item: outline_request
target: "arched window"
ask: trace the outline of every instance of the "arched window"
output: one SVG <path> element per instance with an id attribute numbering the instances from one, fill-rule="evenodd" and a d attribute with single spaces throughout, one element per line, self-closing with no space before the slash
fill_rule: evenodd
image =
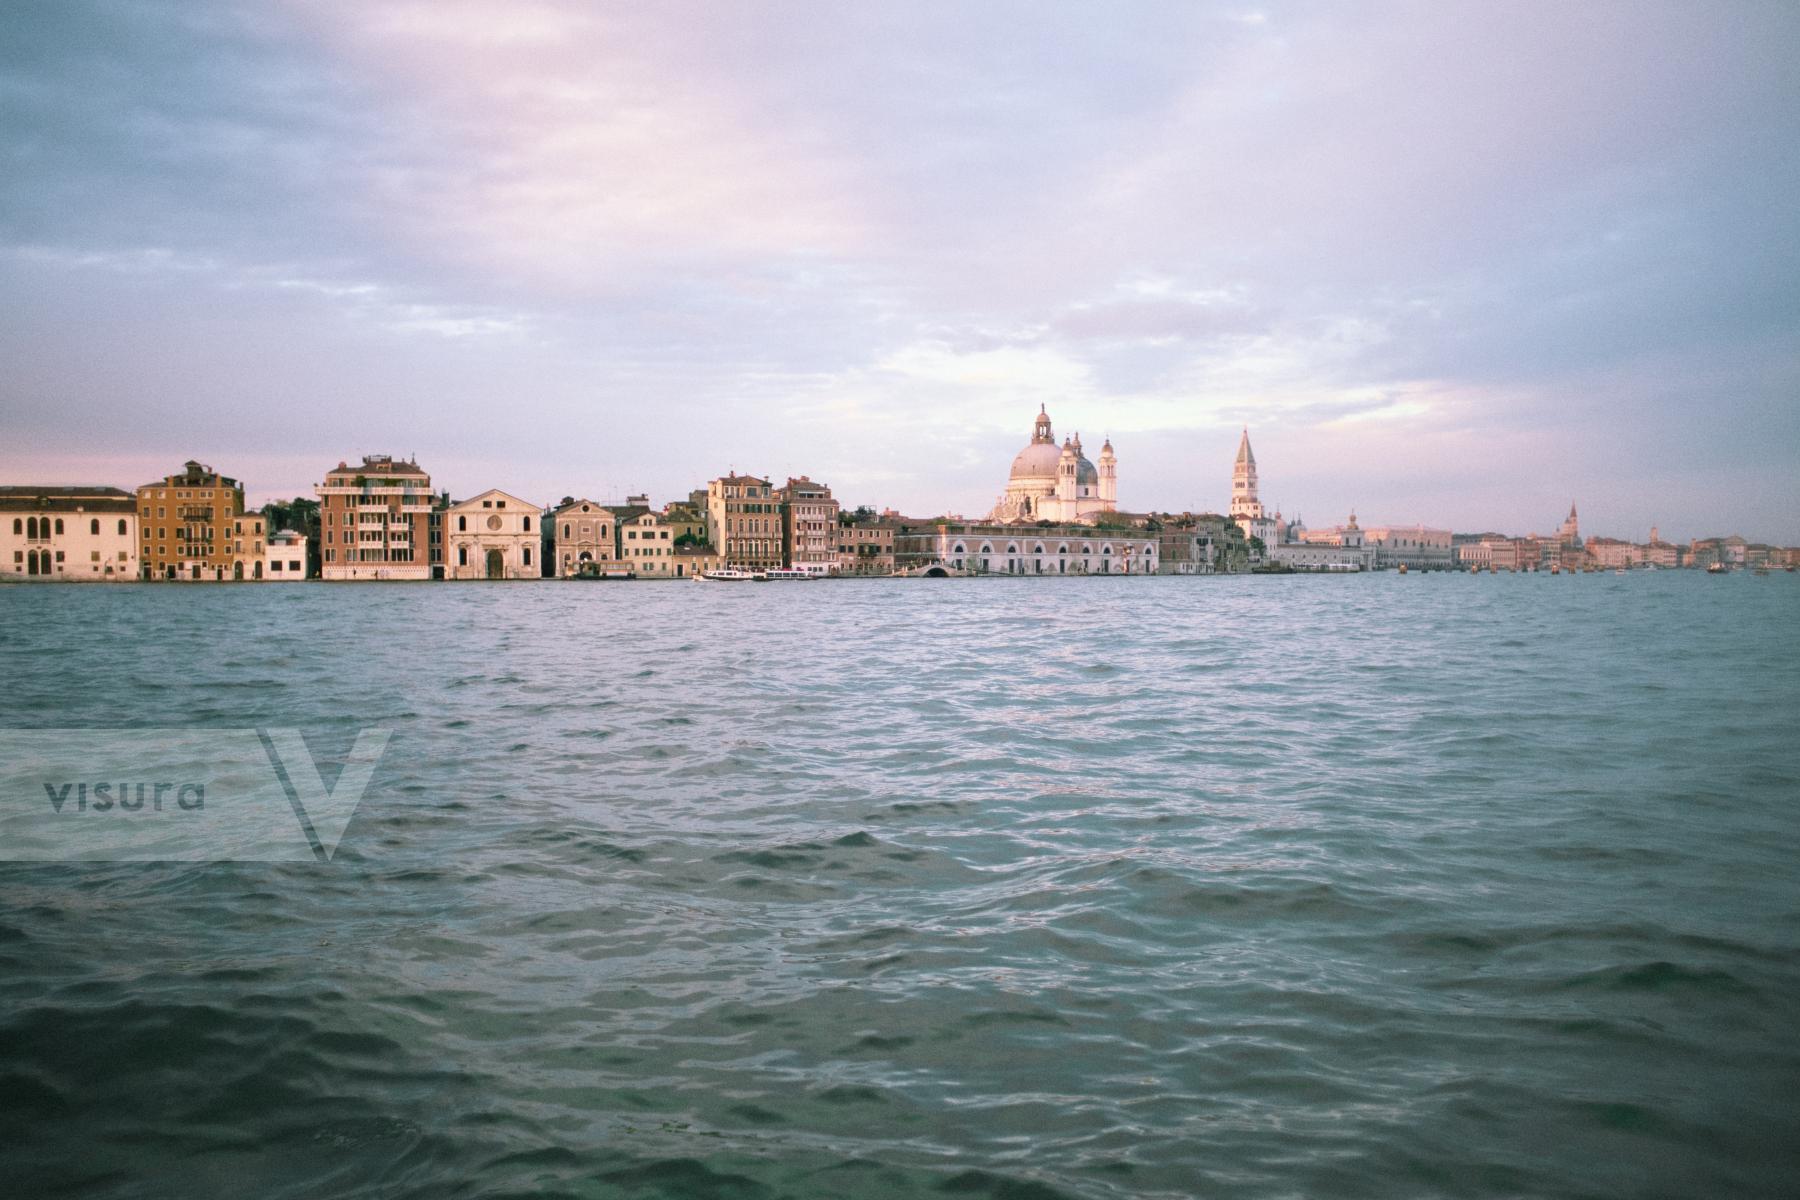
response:
<path id="1" fill-rule="evenodd" d="M 563 535 L 564 539 L 568 539 L 572 537 L 572 528 L 570 524 L 565 522 L 563 529 Z"/>
<path id="2" fill-rule="evenodd" d="M 23 522 L 16 517 L 13 521 L 13 532 L 15 536 L 23 534 Z"/>
<path id="3" fill-rule="evenodd" d="M 97 518 L 92 518 L 90 522 L 90 534 L 96 536 L 100 534 L 99 522 Z"/>
<path id="4" fill-rule="evenodd" d="M 127 535 L 127 521 L 122 518 L 117 521 L 117 529 L 118 535 L 123 536 Z"/>
<path id="5" fill-rule="evenodd" d="M 527 516 L 523 518 L 523 529 L 525 532 L 529 532 L 531 528 L 531 518 Z"/>
<path id="6" fill-rule="evenodd" d="M 467 521 L 465 515 L 458 515 L 458 532 L 466 532 L 467 528 Z"/>
<path id="7" fill-rule="evenodd" d="M 28 517 L 26 523 L 26 535 L 28 539 L 34 540 L 39 537 L 38 528 L 38 519 L 35 517 Z"/>
<path id="8" fill-rule="evenodd" d="M 467 556 L 467 548 L 463 546 L 458 546 L 458 566 L 467 566 L 468 561 Z"/>

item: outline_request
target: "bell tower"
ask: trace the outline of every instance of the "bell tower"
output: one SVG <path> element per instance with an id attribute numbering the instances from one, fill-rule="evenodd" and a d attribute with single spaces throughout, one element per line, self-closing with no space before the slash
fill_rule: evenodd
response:
<path id="1" fill-rule="evenodd" d="M 1265 515 L 1257 493 L 1257 470 L 1254 456 L 1245 427 L 1234 463 L 1232 497 L 1228 515 L 1234 518 L 1245 518 L 1258 519 Z"/>

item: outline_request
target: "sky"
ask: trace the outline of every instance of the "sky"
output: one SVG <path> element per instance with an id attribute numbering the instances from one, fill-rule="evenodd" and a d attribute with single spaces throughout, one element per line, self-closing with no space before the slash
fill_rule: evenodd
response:
<path id="1" fill-rule="evenodd" d="M 458 498 L 497 486 L 526 498 L 675 499 L 727 470 L 824 480 L 844 503 L 979 517 L 993 505 L 1041 404 L 1093 454 L 1111 436 L 1127 510 L 1224 510 L 1240 431 L 1250 429 L 1266 502 L 1312 525 L 1422 523 L 1464 531 L 1551 532 L 1576 501 L 1584 532 L 1644 539 L 1730 534 L 1800 545 L 1800 6 L 1792 3 L 978 3 L 379 3 L 120 3 L 10 3 L 0 43 L 0 482 L 142 484 L 195 457 L 245 481 L 251 502 L 308 493 L 339 460 L 411 455 Z"/>

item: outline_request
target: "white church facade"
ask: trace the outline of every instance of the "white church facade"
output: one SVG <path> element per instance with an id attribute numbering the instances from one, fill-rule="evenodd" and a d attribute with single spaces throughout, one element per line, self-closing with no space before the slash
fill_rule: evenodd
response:
<path id="1" fill-rule="evenodd" d="M 1099 515 L 1117 510 L 1116 461 L 1109 439 L 1103 444 L 1097 465 L 1084 457 L 1079 433 L 1057 445 L 1048 413 L 1041 405 L 1030 442 L 1014 459 L 1008 483 L 988 519 L 1001 524 L 1049 522 L 1061 524 L 1091 524 Z"/>

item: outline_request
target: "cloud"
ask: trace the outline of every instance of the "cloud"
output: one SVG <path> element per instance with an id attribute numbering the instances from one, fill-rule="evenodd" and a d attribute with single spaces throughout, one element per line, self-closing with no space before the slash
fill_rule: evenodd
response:
<path id="1" fill-rule="evenodd" d="M 1800 334 L 1799 14 L 1792 7 L 1590 3 L 1546 12 L 1480 4 L 1039 6 L 665 4 L 605 9 L 579 3 L 80 4 L 22 8 L 0 46 L 0 356 L 0 408 L 12 475 L 137 454 L 146 479 L 189 455 L 266 464 L 285 486 L 358 449 L 413 451 L 528 495 L 630 486 L 677 493 L 727 463 L 812 472 L 868 499 L 915 509 L 986 506 L 1041 401 L 1063 426 L 1114 433 L 1128 503 L 1189 505 L 1223 493 L 1237 426 L 1247 424 L 1291 503 L 1484 526 L 1535 519 L 1541 491 L 1632 528 L 1674 494 L 1692 506 L 1693 533 L 1734 519 L 1720 464 L 1800 542 L 1800 501 L 1790 483 Z M 681 437 L 619 437 L 648 413 Z M 245 420 L 258 409 L 307 415 L 302 423 Z M 399 445 L 342 446 L 350 427 Z"/>

